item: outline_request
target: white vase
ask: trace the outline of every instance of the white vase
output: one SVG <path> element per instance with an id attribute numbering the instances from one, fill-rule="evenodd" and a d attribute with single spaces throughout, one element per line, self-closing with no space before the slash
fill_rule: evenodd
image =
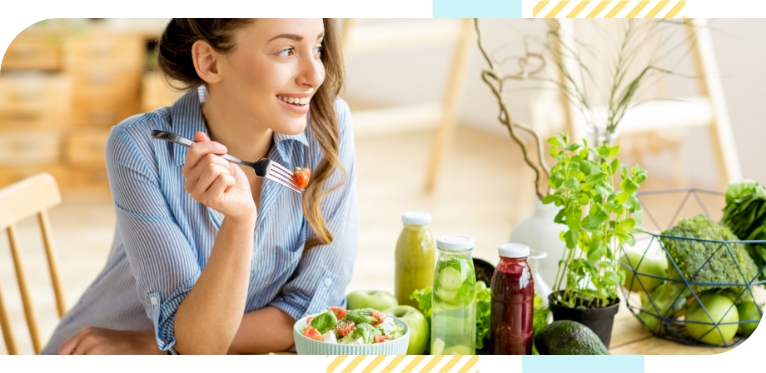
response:
<path id="1" fill-rule="evenodd" d="M 539 267 L 539 272 L 542 278 L 548 286 L 553 287 L 558 267 L 558 262 L 561 260 L 566 247 L 564 242 L 560 240 L 560 233 L 566 231 L 567 226 L 563 224 L 558 224 L 553 221 L 560 208 L 552 204 L 544 205 L 539 199 L 535 201 L 535 212 L 521 221 L 514 227 L 510 236 L 509 242 L 524 244 L 537 251 L 547 253 L 546 257 L 537 260 Z"/>

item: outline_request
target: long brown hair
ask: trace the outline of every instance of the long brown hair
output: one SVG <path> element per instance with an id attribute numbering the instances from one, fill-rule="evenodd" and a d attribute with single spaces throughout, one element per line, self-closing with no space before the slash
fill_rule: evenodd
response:
<path id="1" fill-rule="evenodd" d="M 333 237 L 320 210 L 320 204 L 327 195 L 349 181 L 338 155 L 339 141 L 339 126 L 334 106 L 335 99 L 343 87 L 343 62 L 336 19 L 323 19 L 324 29 L 323 51 L 321 57 L 325 70 L 325 80 L 311 99 L 309 126 L 314 133 L 320 148 L 324 156 L 312 174 L 311 181 L 304 192 L 302 205 L 305 218 L 316 236 L 306 242 L 304 252 L 317 245 L 328 244 L 333 241 Z M 192 19 L 174 18 L 168 23 L 157 45 L 157 65 L 169 83 L 179 89 L 195 88 L 205 82 L 197 75 L 193 62 L 191 50 L 193 44 L 198 40 L 203 40 L 220 53 L 230 52 L 235 46 L 233 42 L 233 32 L 249 24 L 253 19 Z M 327 182 L 337 169 L 343 176 L 342 182 L 334 186 L 324 187 Z"/>

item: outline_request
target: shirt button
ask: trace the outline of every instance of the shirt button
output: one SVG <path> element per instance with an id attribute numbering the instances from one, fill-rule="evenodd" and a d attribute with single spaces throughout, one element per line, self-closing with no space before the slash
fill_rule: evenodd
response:
<path id="1" fill-rule="evenodd" d="M 324 282 L 325 286 L 329 287 L 330 286 L 332 285 L 332 280 L 330 278 L 326 278 Z"/>
<path id="2" fill-rule="evenodd" d="M 156 297 L 152 297 L 151 300 L 152 305 L 155 305 L 155 307 L 158 303 L 158 301 Z"/>

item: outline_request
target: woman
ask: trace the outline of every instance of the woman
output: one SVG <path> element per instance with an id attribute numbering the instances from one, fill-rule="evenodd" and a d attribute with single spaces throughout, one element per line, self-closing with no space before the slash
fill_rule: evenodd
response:
<path id="1" fill-rule="evenodd" d="M 333 21 L 318 19 L 173 19 L 165 29 L 158 47 L 158 65 L 165 75 L 191 89 L 170 107 L 129 118 L 113 128 L 105 152 L 117 219 L 116 235 L 105 268 L 72 309 L 64 317 L 42 353 L 76 354 L 151 353 L 195 354 L 258 353 L 287 350 L 293 346 L 292 327 L 296 319 L 331 306 L 345 306 L 345 292 L 355 259 L 358 229 L 358 205 L 355 180 L 353 135 L 348 106 L 337 96 L 342 84 L 342 61 Z M 245 160 L 271 159 L 291 169 L 305 167 L 314 170 L 311 181 L 302 195 L 271 181 L 257 178 L 252 169 L 230 163 L 215 154 L 228 153 Z M 148 137 L 155 128 L 195 139 L 195 144 L 189 148 Z"/>

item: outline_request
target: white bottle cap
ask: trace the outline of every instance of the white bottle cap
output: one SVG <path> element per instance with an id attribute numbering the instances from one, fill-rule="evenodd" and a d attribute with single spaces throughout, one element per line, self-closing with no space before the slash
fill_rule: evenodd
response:
<path id="1" fill-rule="evenodd" d="M 437 247 L 444 250 L 455 251 L 462 251 L 474 248 L 474 239 L 468 236 L 458 235 L 448 235 L 446 236 L 442 236 L 437 239 Z"/>
<path id="2" fill-rule="evenodd" d="M 403 214 L 402 217 L 402 223 L 409 225 L 427 225 L 431 223 L 431 215 L 425 212 L 419 211 L 411 211 Z"/>
<path id="3" fill-rule="evenodd" d="M 516 243 L 508 243 L 501 245 L 498 249 L 498 253 L 500 257 L 511 258 L 525 258 L 529 256 L 530 250 L 528 246 L 522 244 Z"/>

